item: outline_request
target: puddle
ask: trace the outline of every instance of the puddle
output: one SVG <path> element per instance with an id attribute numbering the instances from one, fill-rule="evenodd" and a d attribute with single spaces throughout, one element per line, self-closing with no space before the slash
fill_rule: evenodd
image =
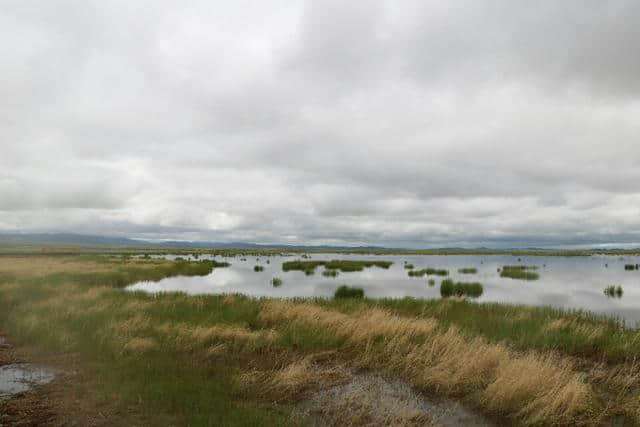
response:
<path id="1" fill-rule="evenodd" d="M 27 364 L 10 364 L 8 365 L 0 366 L 0 400 L 7 399 L 16 394 L 28 391 L 38 385 L 46 384 L 53 380 L 56 374 L 55 370 L 42 366 Z"/>
<path id="2" fill-rule="evenodd" d="M 406 425 L 469 426 L 480 427 L 495 425 L 481 415 L 467 408 L 457 401 L 446 399 L 430 399 L 416 392 L 406 383 L 400 380 L 389 380 L 376 375 L 355 375 L 350 382 L 316 392 L 302 403 L 302 409 L 309 414 L 313 426 L 340 425 Z"/>

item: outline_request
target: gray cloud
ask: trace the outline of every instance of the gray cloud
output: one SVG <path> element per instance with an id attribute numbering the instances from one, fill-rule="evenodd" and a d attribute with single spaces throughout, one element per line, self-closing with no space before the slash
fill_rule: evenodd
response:
<path id="1" fill-rule="evenodd" d="M 293 243 L 378 244 L 416 247 L 462 245 L 479 246 L 579 245 L 640 242 L 640 149 L 639 58 L 634 49 L 640 42 L 640 6 L 632 1 L 516 2 L 512 1 L 402 2 L 223 2 L 25 1 L 10 0 L 0 4 L 0 231 L 72 231 L 153 238 L 236 240 Z"/>

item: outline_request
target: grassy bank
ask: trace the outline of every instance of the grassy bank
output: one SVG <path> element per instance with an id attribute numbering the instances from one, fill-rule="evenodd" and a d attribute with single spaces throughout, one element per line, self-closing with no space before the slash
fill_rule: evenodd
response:
<path id="1" fill-rule="evenodd" d="M 220 425 L 281 425 L 305 423 L 305 419 L 292 415 L 292 406 L 333 374 L 332 366 L 347 366 L 381 372 L 404 379 L 421 391 L 454 397 L 510 424 L 592 424 L 622 413 L 630 423 L 640 421 L 640 375 L 635 359 L 640 353 L 640 332 L 623 328 L 619 323 L 578 312 L 567 312 L 546 308 L 471 303 L 456 299 L 438 300 L 346 298 L 284 301 L 228 295 L 190 297 L 180 293 L 155 295 L 123 291 L 122 287 L 139 280 L 155 280 L 173 275 L 206 274 L 218 265 L 202 262 L 151 260 L 116 257 L 0 257 L 0 325 L 14 342 L 38 350 L 33 354 L 75 354 L 91 382 L 81 386 L 99 390 L 115 405 L 135 408 L 157 424 Z M 312 361 L 317 377 L 304 376 L 297 368 Z"/>

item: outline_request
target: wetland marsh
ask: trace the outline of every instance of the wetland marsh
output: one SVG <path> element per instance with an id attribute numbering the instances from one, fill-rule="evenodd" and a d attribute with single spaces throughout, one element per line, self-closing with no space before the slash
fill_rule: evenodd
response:
<path id="1" fill-rule="evenodd" d="M 72 388 L 65 389 L 58 379 L 0 403 L 0 413 L 35 401 L 46 402 L 45 415 L 61 422 L 99 415 L 113 424 L 254 425 L 315 425 L 319 423 L 365 425 L 367 420 L 390 420 L 405 425 L 420 425 L 449 412 L 491 425 L 609 424 L 617 420 L 636 426 L 640 421 L 640 331 L 624 327 L 619 321 L 586 312 L 540 306 L 482 302 L 500 284 L 513 293 L 552 288 L 564 277 L 589 277 L 601 301 L 619 303 L 635 292 L 636 273 L 624 270 L 624 258 L 521 258 L 522 265 L 539 265 L 540 280 L 530 281 L 499 277 L 498 268 L 516 264 L 512 255 L 484 256 L 408 256 L 417 269 L 448 269 L 447 276 L 408 277 L 403 264 L 408 255 L 314 254 L 309 258 L 260 254 L 224 257 L 201 253 L 195 258 L 184 253 L 166 256 L 73 255 L 57 256 L 0 256 L 0 319 L 5 337 L 19 349 L 25 362 L 53 360 L 49 365 L 63 371 Z M 382 389 L 393 388 L 405 390 L 396 410 L 381 415 L 368 388 L 374 382 Z M 259 279 L 246 286 L 268 294 L 268 298 L 227 286 L 241 282 L 209 283 L 231 273 Z M 281 260 L 321 261 L 312 275 L 304 270 L 283 271 Z M 624 294 L 612 299 L 604 294 L 603 279 L 624 285 Z M 582 286 L 589 281 L 565 282 L 566 295 Z M 327 284 L 322 298 L 315 294 L 314 279 Z M 419 287 L 430 294 L 423 298 L 405 297 Z M 327 265 L 340 272 L 335 278 L 320 274 Z M 304 289 L 311 290 L 308 298 L 291 298 Z M 478 268 L 478 273 L 458 273 L 458 268 Z M 594 279 L 600 267 L 613 273 Z M 264 266 L 264 271 L 254 272 L 254 265 Z M 62 397 L 52 402 L 48 392 Z M 319 407 L 312 402 L 330 398 Z M 340 266 L 360 267 L 344 272 Z M 367 259 L 386 261 L 376 266 Z M 392 396 L 375 398 L 391 402 Z M 83 399 L 82 408 L 73 405 Z"/>
<path id="2" fill-rule="evenodd" d="M 543 306 L 590 311 L 619 318 L 631 327 L 640 321 L 640 271 L 625 269 L 625 265 L 640 263 L 640 257 L 628 255 L 622 257 L 602 255 L 564 257 L 560 256 L 486 255 L 379 255 L 326 253 L 310 255 L 311 259 L 301 258 L 300 254 L 261 256 L 228 257 L 201 255 L 200 260 L 212 259 L 230 263 L 230 267 L 214 269 L 210 274 L 198 277 L 176 276 L 153 282 L 138 282 L 127 289 L 151 292 L 184 292 L 188 294 L 241 294 L 258 297 L 296 298 L 331 297 L 339 286 L 346 285 L 362 288 L 367 298 L 405 298 L 437 299 L 441 297 L 440 285 L 445 278 L 458 282 L 474 282 L 482 285 L 482 292 L 473 292 L 476 301 Z M 622 286 L 626 292 L 619 298 L 606 298 L 602 289 L 613 283 Z M 277 276 L 282 280 L 282 286 L 272 287 L 271 280 Z M 177 255 L 162 255 L 168 259 L 175 259 Z M 258 275 L 254 270 L 256 265 L 262 267 Z M 429 280 L 434 280 L 434 286 L 429 286 Z"/>

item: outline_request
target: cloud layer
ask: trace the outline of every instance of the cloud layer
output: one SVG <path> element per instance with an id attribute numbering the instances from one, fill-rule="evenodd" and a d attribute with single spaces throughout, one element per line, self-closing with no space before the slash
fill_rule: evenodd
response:
<path id="1" fill-rule="evenodd" d="M 318 244 L 375 244 L 412 247 L 463 245 L 518 246 L 640 242 L 640 57 L 636 51 L 640 41 L 640 4 L 635 1 L 592 1 L 538 2 L 502 1 L 222 2 L 196 1 L 49 1 L 9 0 L 0 4 L 0 231 L 69 231 L 161 239 L 195 239 Z"/>

